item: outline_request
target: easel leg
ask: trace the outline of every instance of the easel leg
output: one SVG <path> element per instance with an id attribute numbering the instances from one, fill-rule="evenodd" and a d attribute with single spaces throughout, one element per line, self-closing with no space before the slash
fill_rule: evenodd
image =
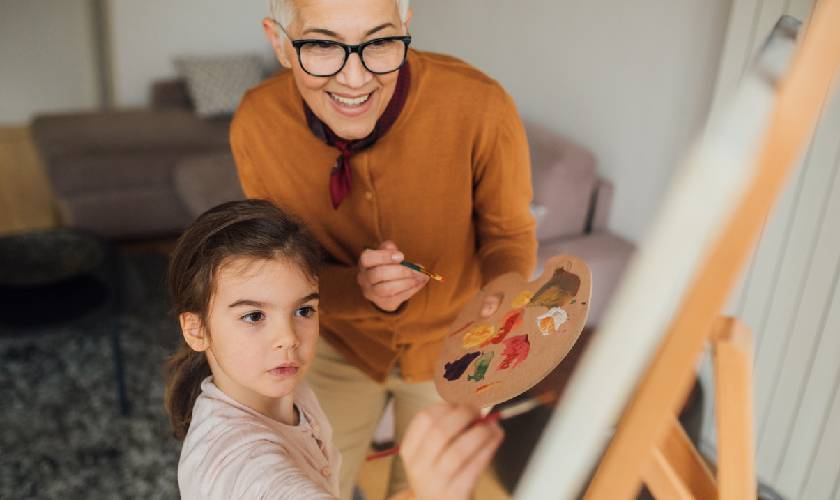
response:
<path id="1" fill-rule="evenodd" d="M 752 404 L 752 335 L 747 327 L 733 318 L 724 318 L 717 323 L 713 348 L 715 376 L 715 395 L 718 447 L 718 475 L 719 499 L 724 500 L 735 500 L 756 498 L 756 485 L 754 465 L 753 421 Z"/>
<path id="2" fill-rule="evenodd" d="M 717 489 L 714 477 L 701 456 L 697 451 L 676 416 L 672 421 L 663 442 L 653 450 L 652 455 L 643 473 L 643 481 L 656 499 L 712 499 L 717 497 Z"/>

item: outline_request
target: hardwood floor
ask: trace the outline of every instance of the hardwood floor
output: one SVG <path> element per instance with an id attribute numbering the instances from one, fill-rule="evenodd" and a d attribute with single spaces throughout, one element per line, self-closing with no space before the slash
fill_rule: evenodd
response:
<path id="1" fill-rule="evenodd" d="M 28 128 L 20 128 L 0 127 L 0 235 L 29 230 L 56 227 L 57 221 L 53 206 L 53 199 L 46 176 L 43 170 L 32 142 Z"/>

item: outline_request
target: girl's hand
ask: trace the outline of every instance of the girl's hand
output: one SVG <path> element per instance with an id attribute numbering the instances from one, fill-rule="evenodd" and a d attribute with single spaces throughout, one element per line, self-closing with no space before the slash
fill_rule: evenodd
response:
<path id="1" fill-rule="evenodd" d="M 359 261 L 359 272 L 357 276 L 357 280 L 361 288 L 363 296 L 384 311 L 394 311 L 404 302 L 410 298 L 426 285 L 430 279 L 425 275 L 398 264 L 405 258 L 392 241 L 384 241 L 377 250 L 366 250 L 362 252 Z"/>
<path id="2" fill-rule="evenodd" d="M 479 476 L 489 463 L 503 438 L 503 432 L 496 422 L 473 424 L 480 416 L 479 410 L 469 406 L 444 403 L 427 408 L 416 415 L 410 424 L 400 446 L 400 452 L 412 490 L 418 500 L 458 500 L 471 498 Z"/>

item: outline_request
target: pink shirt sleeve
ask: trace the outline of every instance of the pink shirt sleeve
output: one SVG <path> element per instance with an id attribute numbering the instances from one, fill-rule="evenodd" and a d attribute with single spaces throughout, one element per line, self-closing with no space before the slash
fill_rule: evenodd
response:
<path id="1" fill-rule="evenodd" d="M 182 448 L 178 471 L 178 480 L 181 496 L 185 500 L 197 499 L 220 500 L 249 499 L 309 499 L 324 500 L 336 498 L 332 489 L 337 489 L 336 476 L 341 462 L 330 447 L 325 455 L 317 447 L 316 441 L 308 434 L 306 426 L 295 427 L 274 425 L 224 396 L 217 388 L 203 385 L 204 391 L 196 403 L 190 428 Z M 314 461 L 313 456 L 324 462 Z"/>
<path id="2" fill-rule="evenodd" d="M 198 477 L 192 478 L 184 482 L 188 487 L 181 490 L 183 500 L 198 499 L 301 499 L 333 500 L 335 497 L 313 482 L 308 475 L 304 473 L 289 453 L 274 442 L 253 439 L 253 433 L 249 431 L 236 431 L 228 430 L 223 437 L 218 438 L 208 450 L 203 460 L 203 466 L 196 470 Z"/>

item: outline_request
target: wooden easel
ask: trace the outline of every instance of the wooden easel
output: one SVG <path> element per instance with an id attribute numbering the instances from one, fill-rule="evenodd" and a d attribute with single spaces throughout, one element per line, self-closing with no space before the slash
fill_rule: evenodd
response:
<path id="1" fill-rule="evenodd" d="M 656 498 L 679 499 L 756 499 L 752 424 L 751 333 L 735 319 L 718 317 L 727 297 L 770 209 L 800 153 L 809 141 L 820 114 L 823 99 L 840 65 L 840 0 L 819 0 L 789 70 L 779 88 L 770 126 L 758 157 L 757 176 L 711 252 L 700 267 L 657 353 L 623 413 L 617 429 L 585 494 L 585 499 L 611 499 L 634 498 L 642 484 L 646 484 Z M 717 479 L 713 476 L 677 421 L 676 416 L 694 378 L 696 363 L 709 343 L 714 352 L 719 461 Z"/>
<path id="2" fill-rule="evenodd" d="M 752 354 L 752 338 L 750 330 L 735 319 L 721 317 L 712 329 L 710 340 L 714 359 L 716 416 L 719 440 L 717 481 L 681 426 L 675 414 L 665 425 L 658 442 L 653 447 L 647 462 L 641 471 L 641 480 L 656 498 L 669 499 L 747 499 L 756 497 L 756 492 L 753 454 L 751 360 Z M 684 398 L 691 386 L 683 388 Z"/>

